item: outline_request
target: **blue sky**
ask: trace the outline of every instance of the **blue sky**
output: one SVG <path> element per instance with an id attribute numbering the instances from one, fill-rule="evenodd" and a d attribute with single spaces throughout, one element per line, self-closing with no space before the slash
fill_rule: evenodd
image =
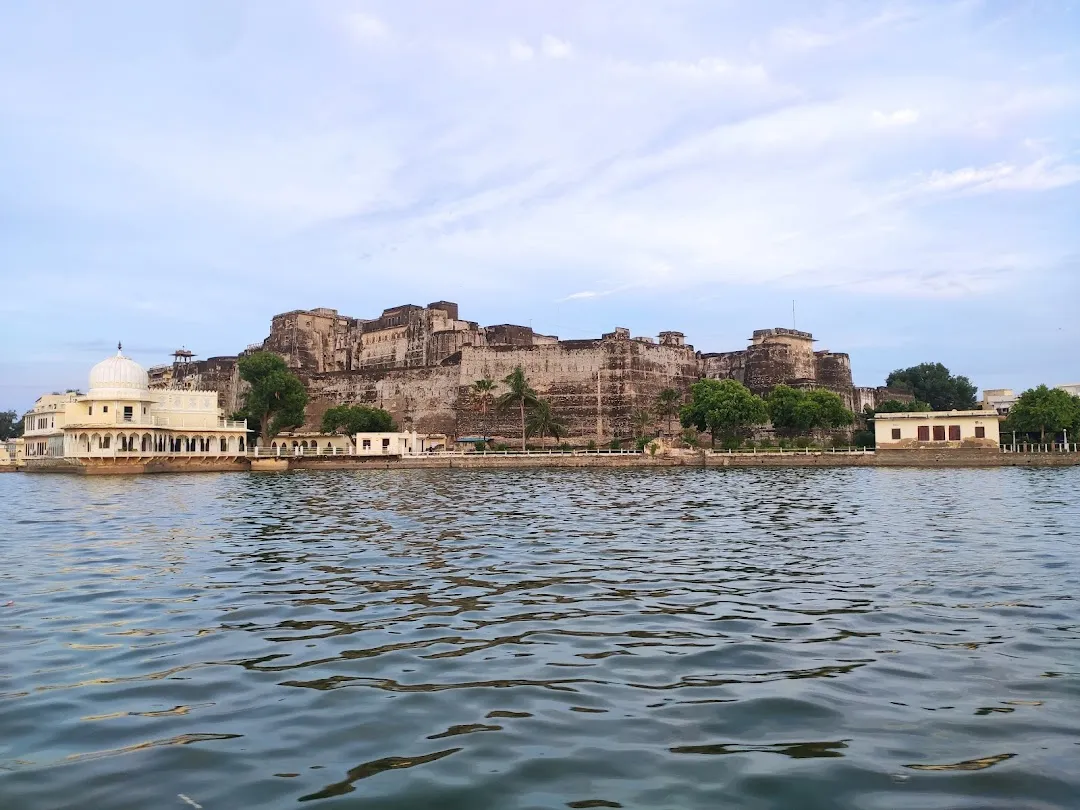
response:
<path id="1" fill-rule="evenodd" d="M 679 328 L 703 352 L 742 348 L 752 329 L 790 324 L 793 298 L 799 327 L 814 332 L 822 348 L 850 352 L 857 384 L 878 385 L 892 368 L 938 359 L 986 388 L 1080 381 L 1080 3 L 1050 0 L 887 2 L 585 0 L 390 2 L 74 2 L 7 0 L 0 9 L 0 408 L 26 409 L 42 391 L 85 385 L 86 370 L 120 340 L 140 363 L 157 364 L 182 343 L 203 356 L 233 353 L 266 336 L 274 313 L 323 305 L 363 318 L 400 303 L 457 300 L 463 317 L 483 323 L 518 322 L 567 338 L 595 336 L 618 325 L 646 335 Z"/>

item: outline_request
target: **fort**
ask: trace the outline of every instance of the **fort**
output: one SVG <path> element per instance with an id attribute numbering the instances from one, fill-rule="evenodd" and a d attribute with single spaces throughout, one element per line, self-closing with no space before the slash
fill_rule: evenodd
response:
<path id="1" fill-rule="evenodd" d="M 634 413 L 652 409 L 659 391 L 671 387 L 685 394 L 702 377 L 739 380 L 761 396 L 780 383 L 800 388 L 823 388 L 836 393 L 856 412 L 889 398 L 911 398 L 887 389 L 854 386 L 849 355 L 815 348 L 812 333 L 783 328 L 755 330 L 746 349 L 715 353 L 697 352 L 679 331 L 662 331 L 657 338 L 633 336 L 623 327 L 595 338 L 567 340 L 534 332 L 530 327 L 507 324 L 486 326 L 460 319 L 456 302 L 436 301 L 426 306 L 406 305 L 385 309 L 377 319 L 344 317 L 335 309 L 296 310 L 273 316 L 269 337 L 241 353 L 263 350 L 278 353 L 304 382 L 310 397 L 305 427 L 316 430 L 326 409 L 337 404 L 369 404 L 388 410 L 403 429 L 451 435 L 515 435 L 519 429 L 512 415 L 482 414 L 472 395 L 472 384 L 483 377 L 500 380 L 521 365 L 531 384 L 568 425 L 571 436 L 603 442 L 632 435 Z M 173 363 L 149 369 L 150 388 L 185 388 L 217 391 L 221 406 L 227 414 L 243 406 L 243 384 L 238 375 L 237 355 L 194 360 L 190 351 L 178 350 Z M 655 427 L 662 430 L 665 422 L 657 417 Z"/>

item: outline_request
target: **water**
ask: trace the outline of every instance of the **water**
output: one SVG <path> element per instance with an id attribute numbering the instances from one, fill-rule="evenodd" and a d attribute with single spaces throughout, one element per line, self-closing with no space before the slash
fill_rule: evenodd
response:
<path id="1" fill-rule="evenodd" d="M 1080 806 L 1080 470 L 695 470 L 383 471 L 88 478 L 0 475 L 0 808 L 8 810 L 189 808 L 523 808 L 1062 808 Z"/>

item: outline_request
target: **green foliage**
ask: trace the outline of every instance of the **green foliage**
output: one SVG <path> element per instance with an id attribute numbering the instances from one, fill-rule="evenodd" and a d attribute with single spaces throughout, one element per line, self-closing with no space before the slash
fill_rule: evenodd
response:
<path id="1" fill-rule="evenodd" d="M 595 440 L 590 439 L 587 444 L 586 449 L 592 451 L 597 450 L 597 445 Z"/>
<path id="2" fill-rule="evenodd" d="M 660 418 L 666 420 L 668 434 L 672 433 L 672 419 L 678 415 L 682 396 L 676 389 L 671 388 L 667 388 L 662 390 L 658 393 L 654 408 L 656 415 Z"/>
<path id="3" fill-rule="evenodd" d="M 560 450 L 564 452 L 572 452 L 573 450 L 572 446 L 568 443 L 564 442 L 559 447 Z"/>
<path id="4" fill-rule="evenodd" d="M 861 430 L 854 433 L 853 441 L 854 447 L 869 448 L 873 448 L 877 445 L 874 431 L 870 430 Z"/>
<path id="5" fill-rule="evenodd" d="M 717 438 L 738 442 L 755 426 L 768 421 L 768 414 L 764 401 L 750 392 L 745 386 L 734 380 L 701 379 L 691 387 L 691 401 L 680 410 L 680 419 L 683 426 L 710 432 L 713 447 Z"/>
<path id="6" fill-rule="evenodd" d="M 509 390 L 497 398 L 496 407 L 501 412 L 506 412 L 512 409 L 519 410 L 521 423 L 522 449 L 526 448 L 527 433 L 526 416 L 526 410 L 533 408 L 539 402 L 539 398 L 528 382 L 523 367 L 519 365 L 503 381 Z"/>
<path id="7" fill-rule="evenodd" d="M 774 443 L 768 438 L 764 438 L 759 441 L 757 446 L 761 449 L 769 449 L 774 447 Z"/>
<path id="8" fill-rule="evenodd" d="M 620 450 L 622 446 L 622 441 L 617 438 L 613 438 L 608 445 L 611 450 Z"/>
<path id="9" fill-rule="evenodd" d="M 699 432 L 695 429 L 691 427 L 687 427 L 682 431 L 681 438 L 682 442 L 691 448 L 697 448 L 700 443 Z"/>
<path id="10" fill-rule="evenodd" d="M 493 450 L 500 452 L 504 452 L 509 450 L 509 446 L 504 443 L 499 443 L 494 446 Z"/>
<path id="11" fill-rule="evenodd" d="M 886 381 L 887 386 L 910 391 L 918 400 L 929 404 L 931 410 L 940 411 L 972 409 L 976 407 L 976 397 L 977 387 L 965 376 L 953 376 L 942 363 L 923 363 L 913 367 L 896 370 L 889 375 Z"/>
<path id="12" fill-rule="evenodd" d="M 366 432 L 389 432 L 395 429 L 390 413 L 382 409 L 361 405 L 340 405 L 328 409 L 323 416 L 321 430 L 325 433 L 341 433 L 351 436 L 357 433 Z"/>
<path id="13" fill-rule="evenodd" d="M 22 435 L 23 427 L 22 421 L 14 410 L 0 412 L 0 441 L 17 438 Z"/>
<path id="14" fill-rule="evenodd" d="M 653 418 L 653 414 L 648 410 L 644 409 L 640 409 L 633 412 L 631 419 L 635 436 L 641 438 L 645 436 L 652 424 Z"/>
<path id="15" fill-rule="evenodd" d="M 303 425 L 308 395 L 301 381 L 289 370 L 281 357 L 271 352 L 260 351 L 241 357 L 238 364 L 240 377 L 251 386 L 246 396 L 245 410 L 260 421 L 264 443 L 268 444 L 282 430 Z"/>
<path id="16" fill-rule="evenodd" d="M 648 444 L 647 447 L 648 452 L 653 456 L 656 456 L 660 448 L 657 442 L 653 441 Z"/>
<path id="17" fill-rule="evenodd" d="M 485 452 L 487 449 L 487 443 L 484 441 L 479 441 L 475 443 L 474 448 L 477 452 Z"/>
<path id="18" fill-rule="evenodd" d="M 801 449 L 805 449 L 810 447 L 813 442 L 811 438 L 806 436 L 799 436 L 794 439 L 793 443 L 796 448 Z"/>
<path id="19" fill-rule="evenodd" d="M 635 447 L 638 452 L 644 452 L 646 447 L 651 440 L 644 436 L 640 436 L 635 439 Z"/>
<path id="20" fill-rule="evenodd" d="M 838 395 L 825 389 L 817 389 L 806 391 L 778 384 L 768 396 L 767 404 L 770 420 L 778 434 L 789 438 L 807 434 L 817 429 L 830 430 L 851 425 L 855 418 L 853 413 L 846 408 Z"/>
<path id="21" fill-rule="evenodd" d="M 1075 430 L 1080 429 L 1080 398 L 1071 395 L 1061 389 L 1050 389 L 1045 385 L 1041 385 L 1036 388 L 1025 391 L 1012 406 L 1002 430 L 1029 433 L 1040 433 L 1040 442 L 1045 443 L 1047 434 L 1053 435 L 1069 429 Z"/>
<path id="22" fill-rule="evenodd" d="M 566 425 L 554 414 L 548 401 L 537 399 L 529 412 L 526 422 L 526 437 L 536 436 L 542 439 L 547 436 L 557 439 L 565 437 L 567 433 Z"/>

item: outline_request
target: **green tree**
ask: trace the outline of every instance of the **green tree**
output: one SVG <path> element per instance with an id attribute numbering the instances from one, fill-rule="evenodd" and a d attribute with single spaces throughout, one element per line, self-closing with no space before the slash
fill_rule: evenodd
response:
<path id="1" fill-rule="evenodd" d="M 668 436 L 672 433 L 672 419 L 678 415 L 682 396 L 676 389 L 671 388 L 667 388 L 662 390 L 658 393 L 654 409 L 658 417 L 666 420 Z"/>
<path id="2" fill-rule="evenodd" d="M 499 411 L 504 413 L 514 409 L 519 410 L 521 427 L 521 449 L 526 451 L 526 411 L 536 406 L 539 400 L 536 393 L 529 384 L 523 368 L 520 364 L 502 382 L 510 389 L 496 399 L 496 406 Z"/>
<path id="3" fill-rule="evenodd" d="M 815 389 L 807 392 L 807 398 L 813 406 L 815 412 L 814 429 L 835 430 L 841 428 L 848 427 L 854 423 L 855 417 L 852 411 L 845 407 L 842 399 L 834 392 L 824 389 Z"/>
<path id="4" fill-rule="evenodd" d="M 1011 407 L 1004 426 L 1005 430 L 1029 433 L 1036 432 L 1040 433 L 1040 442 L 1045 443 L 1047 433 L 1056 434 L 1073 426 L 1080 422 L 1080 399 L 1060 389 L 1050 389 L 1045 385 L 1041 385 L 1036 388 L 1025 391 Z"/>
<path id="5" fill-rule="evenodd" d="M 261 424 L 258 418 L 251 415 L 246 407 L 230 414 L 229 419 L 235 421 L 247 421 L 247 431 L 249 435 L 253 435 L 257 437 L 261 431 Z"/>
<path id="6" fill-rule="evenodd" d="M 909 368 L 893 371 L 886 380 L 887 386 L 910 391 L 918 400 L 928 403 L 934 411 L 962 410 L 975 408 L 977 387 L 966 377 L 953 375 L 942 363 L 923 363 Z"/>
<path id="7" fill-rule="evenodd" d="M 251 386 L 246 396 L 245 409 L 259 421 L 264 445 L 268 447 L 273 438 L 284 429 L 302 425 L 305 417 L 307 394 L 302 382 L 290 371 L 281 357 L 271 352 L 261 351 L 239 358 L 239 376 Z"/>
<path id="8" fill-rule="evenodd" d="M 555 415 L 548 401 L 538 399 L 529 412 L 526 422 L 526 433 L 527 437 L 535 436 L 541 439 L 550 436 L 557 440 L 567 435 L 567 428 L 564 422 Z"/>
<path id="9" fill-rule="evenodd" d="M 695 427 L 700 431 L 708 430 L 713 448 L 718 436 L 732 442 L 740 440 L 756 425 L 762 424 L 768 420 L 767 408 L 763 400 L 750 392 L 744 385 L 734 380 L 701 379 L 692 386 L 690 402 L 680 410 L 680 420 L 684 427 Z"/>
<path id="10" fill-rule="evenodd" d="M 777 433 L 787 438 L 806 435 L 815 430 L 834 430 L 852 425 L 855 418 L 853 413 L 845 407 L 841 398 L 833 392 L 823 389 L 805 391 L 778 384 L 768 396 L 767 403 L 770 420 Z"/>
<path id="11" fill-rule="evenodd" d="M 634 431 L 634 436 L 640 438 L 645 436 L 653 422 L 653 415 L 648 409 L 638 409 L 633 412 L 631 416 L 631 420 Z"/>
<path id="12" fill-rule="evenodd" d="M 391 414 L 383 409 L 362 405 L 339 405 L 328 409 L 323 416 L 321 430 L 326 433 L 341 433 L 353 438 L 356 433 L 367 432 L 389 432 L 395 430 Z"/>
<path id="13" fill-rule="evenodd" d="M 767 397 L 767 406 L 769 417 L 774 429 L 779 435 L 789 438 L 809 433 L 815 426 L 817 419 L 817 405 L 807 396 L 807 392 L 784 385 L 776 385 Z"/>
<path id="14" fill-rule="evenodd" d="M 0 441 L 17 438 L 22 435 L 23 424 L 16 411 L 11 410 L 0 412 Z"/>
<path id="15" fill-rule="evenodd" d="M 487 429 L 487 415 L 495 401 L 496 382 L 489 378 L 483 378 L 474 382 L 470 389 L 478 412 L 481 416 L 481 427 L 486 437 Z"/>

